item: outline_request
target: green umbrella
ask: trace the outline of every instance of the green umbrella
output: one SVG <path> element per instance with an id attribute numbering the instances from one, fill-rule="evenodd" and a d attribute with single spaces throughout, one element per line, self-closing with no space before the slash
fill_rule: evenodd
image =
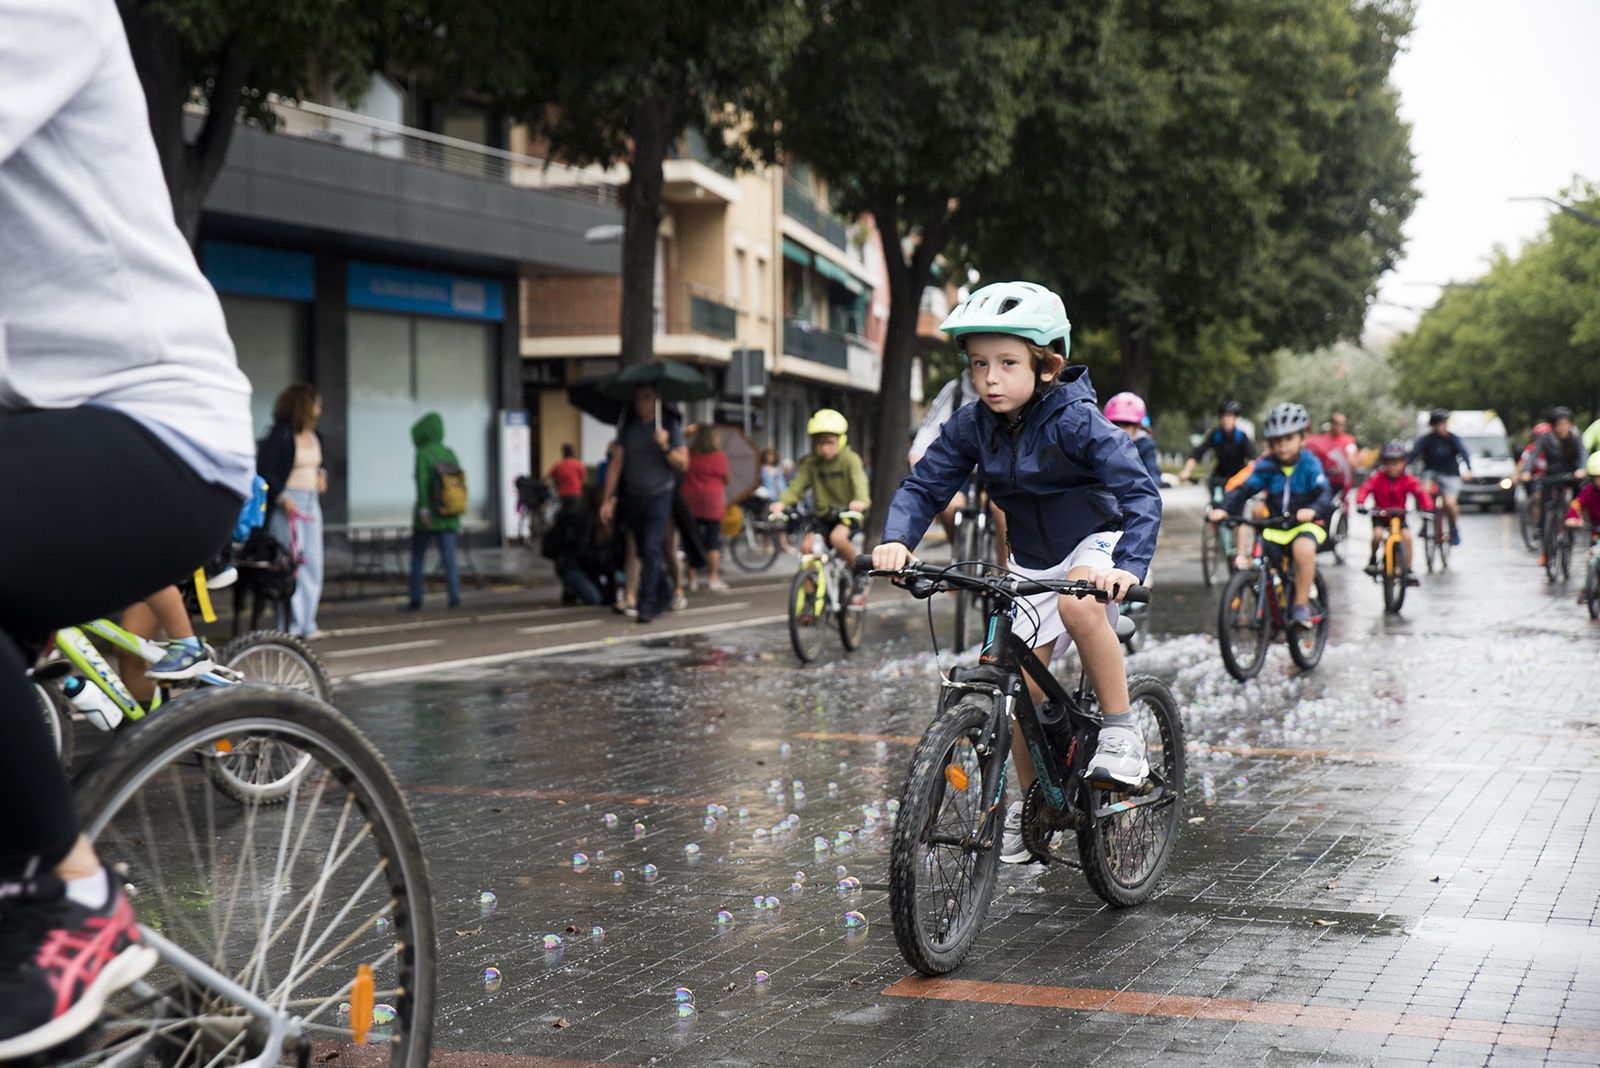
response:
<path id="1" fill-rule="evenodd" d="M 599 384 L 599 392 L 620 401 L 631 402 L 637 386 L 654 385 L 662 401 L 674 403 L 711 399 L 715 394 L 715 390 L 694 367 L 666 360 L 629 366 Z"/>

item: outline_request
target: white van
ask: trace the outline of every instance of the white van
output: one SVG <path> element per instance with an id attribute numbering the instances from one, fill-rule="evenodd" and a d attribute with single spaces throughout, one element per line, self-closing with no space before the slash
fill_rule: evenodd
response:
<path id="1" fill-rule="evenodd" d="M 1494 410 L 1457 410 L 1450 413 L 1449 430 L 1461 439 L 1470 456 L 1473 478 L 1463 482 L 1459 500 L 1462 505 L 1476 505 L 1485 510 L 1495 505 L 1508 512 L 1514 509 L 1514 478 L 1516 459 L 1512 453 L 1504 424 Z M 1419 411 L 1416 417 L 1416 432 L 1419 436 L 1430 431 L 1428 411 Z"/>

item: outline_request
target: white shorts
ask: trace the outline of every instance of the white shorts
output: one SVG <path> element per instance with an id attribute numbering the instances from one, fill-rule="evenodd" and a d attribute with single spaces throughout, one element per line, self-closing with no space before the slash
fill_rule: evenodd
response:
<path id="1" fill-rule="evenodd" d="M 1064 581 L 1073 569 L 1083 567 L 1107 569 L 1114 567 L 1113 551 L 1121 535 L 1120 531 L 1095 532 L 1082 540 L 1062 562 L 1047 569 L 1032 569 L 1020 566 L 1013 556 L 1006 565 L 1016 574 L 1037 581 Z M 1021 603 L 1013 605 L 1013 633 L 1034 648 L 1054 642 L 1067 633 L 1059 609 L 1059 595 L 1051 591 L 1022 598 Z M 1108 602 L 1106 606 L 1108 619 L 1114 628 L 1119 612 L 1116 604 Z"/>

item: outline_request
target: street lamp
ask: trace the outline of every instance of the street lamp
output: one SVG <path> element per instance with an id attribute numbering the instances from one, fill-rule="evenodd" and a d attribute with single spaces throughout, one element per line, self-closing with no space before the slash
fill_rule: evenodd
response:
<path id="1" fill-rule="evenodd" d="M 1514 196 L 1507 199 L 1511 202 L 1543 202 L 1553 206 L 1562 212 L 1578 219 L 1588 225 L 1600 228 L 1600 218 L 1583 211 L 1557 199 L 1545 196 Z"/>

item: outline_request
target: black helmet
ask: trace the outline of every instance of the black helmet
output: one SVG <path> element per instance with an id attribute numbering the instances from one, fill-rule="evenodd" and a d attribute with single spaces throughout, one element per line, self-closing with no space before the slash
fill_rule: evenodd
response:
<path id="1" fill-rule="evenodd" d="M 1566 406 L 1557 406 L 1550 411 L 1550 422 L 1553 423 L 1563 419 L 1572 420 L 1573 416 L 1572 410 Z"/>
<path id="2" fill-rule="evenodd" d="M 1440 408 L 1436 408 L 1430 413 L 1429 422 L 1430 427 L 1439 425 L 1448 421 L 1451 413 L 1448 409 Z"/>
<path id="3" fill-rule="evenodd" d="M 1219 409 L 1219 414 L 1224 415 L 1232 415 L 1237 416 L 1241 414 L 1242 408 L 1241 404 L 1236 400 L 1230 399 L 1223 402 Z"/>
<path id="4" fill-rule="evenodd" d="M 1309 414 L 1302 405 L 1292 402 L 1284 402 L 1273 407 L 1267 415 L 1262 432 L 1264 438 L 1270 439 L 1282 437 L 1306 430 L 1310 424 Z"/>
<path id="5" fill-rule="evenodd" d="M 1405 460 L 1409 455 L 1409 448 L 1404 442 L 1397 440 L 1392 440 L 1385 443 L 1380 450 L 1380 461 Z"/>

